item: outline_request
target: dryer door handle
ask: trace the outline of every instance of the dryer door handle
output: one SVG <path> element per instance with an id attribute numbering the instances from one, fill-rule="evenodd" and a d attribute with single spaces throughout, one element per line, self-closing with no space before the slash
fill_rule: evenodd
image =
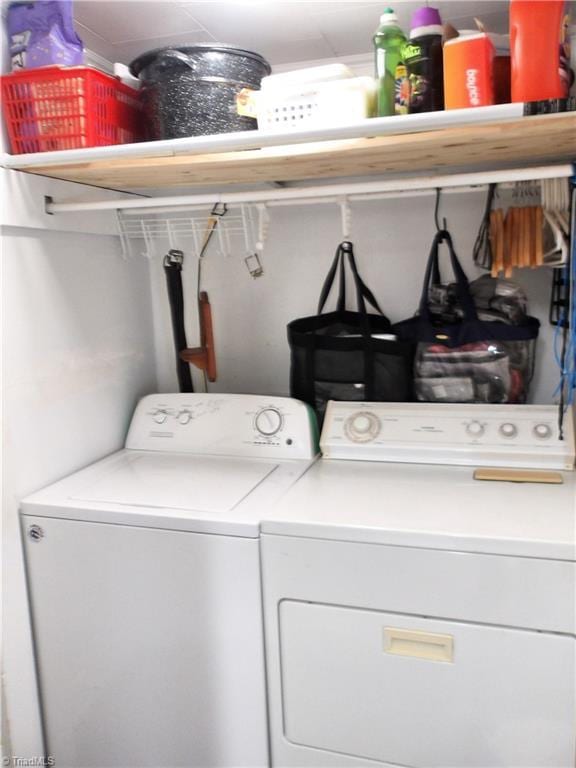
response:
<path id="1" fill-rule="evenodd" d="M 390 654 L 413 657 L 434 661 L 453 663 L 453 635 L 437 634 L 421 631 L 384 627 L 384 651 Z"/>

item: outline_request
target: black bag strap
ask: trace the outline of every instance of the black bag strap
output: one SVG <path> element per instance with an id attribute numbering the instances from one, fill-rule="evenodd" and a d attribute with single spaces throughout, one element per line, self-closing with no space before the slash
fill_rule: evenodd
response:
<path id="1" fill-rule="evenodd" d="M 434 237 L 426 268 L 419 308 L 419 315 L 430 322 L 429 295 L 429 289 L 431 284 L 440 282 L 439 257 L 439 245 L 445 242 L 448 247 L 452 269 L 455 279 L 457 292 L 463 311 L 465 321 L 479 321 L 473 298 L 470 291 L 468 280 L 456 254 L 450 233 L 446 230 L 439 230 Z"/>
<path id="2" fill-rule="evenodd" d="M 339 266 L 340 268 L 339 287 L 339 291 L 337 303 L 337 311 L 345 311 L 345 274 L 341 266 L 342 254 L 342 244 L 340 244 L 337 249 L 332 263 L 321 290 L 318 306 L 317 314 L 322 314 L 326 302 L 333 285 Z"/>
<path id="3" fill-rule="evenodd" d="M 182 280 L 183 252 L 176 250 L 170 250 L 168 254 L 164 259 L 164 269 L 166 277 L 168 295 L 170 306 L 174 343 L 176 355 L 177 374 L 180 392 L 194 392 L 193 385 L 189 364 L 180 359 L 179 353 L 188 347 L 186 337 L 184 321 L 184 302 Z"/>
<path id="4" fill-rule="evenodd" d="M 336 274 L 339 269 L 339 290 L 337 302 L 337 311 L 346 311 L 346 264 L 345 257 L 348 256 L 348 262 L 356 289 L 357 307 L 359 313 L 366 315 L 367 311 L 365 302 L 369 303 L 380 315 L 385 316 L 374 295 L 361 278 L 356 265 L 353 248 L 353 244 L 349 241 L 343 241 L 338 247 L 333 261 L 321 290 L 318 306 L 318 314 L 322 314 L 325 305 L 335 280 Z"/>

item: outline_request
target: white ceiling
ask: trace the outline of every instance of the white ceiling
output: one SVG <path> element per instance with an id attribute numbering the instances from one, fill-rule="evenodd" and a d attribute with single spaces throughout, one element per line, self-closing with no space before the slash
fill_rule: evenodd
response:
<path id="1" fill-rule="evenodd" d="M 230 43 L 260 53 L 273 65 L 366 54 L 372 50 L 372 37 L 383 9 L 390 5 L 396 10 L 403 28 L 408 32 L 411 12 L 424 3 L 411 0 L 397 0 L 389 4 L 384 0 L 289 0 L 75 0 L 74 13 L 78 32 L 88 48 L 110 60 L 128 63 L 142 52 L 157 47 L 208 42 Z M 443 19 L 460 29 L 473 27 L 473 16 L 480 17 L 492 32 L 507 32 L 509 2 L 500 0 L 442 0 L 432 4 L 440 9 Z"/>

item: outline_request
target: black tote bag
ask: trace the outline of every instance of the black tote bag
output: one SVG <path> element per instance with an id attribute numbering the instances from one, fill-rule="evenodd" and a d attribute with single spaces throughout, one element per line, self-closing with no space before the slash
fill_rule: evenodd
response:
<path id="1" fill-rule="evenodd" d="M 411 344 L 395 340 L 390 321 L 382 312 L 373 294 L 360 277 L 355 261 L 352 242 L 344 241 L 338 248 L 320 295 L 317 315 L 296 319 L 288 325 L 288 338 L 291 351 L 291 367 L 290 390 L 292 396 L 310 404 L 322 420 L 328 400 L 363 401 L 404 401 L 410 399 L 411 387 L 411 367 L 413 348 Z M 356 294 L 357 312 L 346 311 L 346 275 L 347 265 L 351 272 Z M 323 313 L 323 309 L 339 272 L 339 291 L 336 312 Z M 368 314 L 365 302 L 372 306 L 378 314 Z"/>
<path id="2" fill-rule="evenodd" d="M 455 252 L 449 231 L 441 230 L 435 235 L 428 261 L 417 315 L 394 326 L 393 330 L 400 339 L 416 344 L 414 364 L 414 395 L 417 400 L 429 402 L 518 403 L 526 402 L 534 364 L 534 348 L 540 325 L 538 319 L 524 315 L 516 325 L 499 320 L 489 321 L 480 319 L 471 293 L 468 281 Z M 430 309 L 429 291 L 432 286 L 440 283 L 438 254 L 441 243 L 448 245 L 452 269 L 455 277 L 456 295 L 463 316 L 450 322 L 433 314 Z"/>

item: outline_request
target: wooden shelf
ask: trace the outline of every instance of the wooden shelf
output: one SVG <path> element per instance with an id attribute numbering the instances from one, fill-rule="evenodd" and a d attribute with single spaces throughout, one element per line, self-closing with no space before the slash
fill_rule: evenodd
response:
<path id="1" fill-rule="evenodd" d="M 260 149 L 209 154 L 188 154 L 158 157 L 146 157 L 147 144 L 142 144 L 142 157 L 105 159 L 71 164 L 41 164 L 20 168 L 30 173 L 103 187 L 119 189 L 185 187 L 257 183 L 392 174 L 450 173 L 462 170 L 492 170 L 501 168 L 574 161 L 576 157 L 576 112 L 563 114 L 527 117 L 507 122 L 482 124 L 424 132 Z M 18 169 L 17 158 L 12 158 L 11 167 Z"/>

